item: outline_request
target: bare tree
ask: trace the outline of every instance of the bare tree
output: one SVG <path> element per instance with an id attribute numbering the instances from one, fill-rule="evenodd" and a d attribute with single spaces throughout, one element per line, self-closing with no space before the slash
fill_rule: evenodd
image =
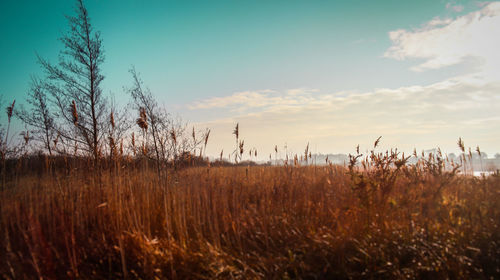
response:
<path id="1" fill-rule="evenodd" d="M 47 97 L 47 93 L 43 83 L 33 76 L 30 90 L 26 99 L 26 103 L 30 105 L 29 109 L 24 108 L 22 105 L 20 109 L 15 110 L 15 115 L 28 126 L 33 129 L 31 131 L 31 137 L 36 141 L 41 142 L 49 154 L 52 155 L 52 151 L 51 144 L 55 134 L 54 119 L 52 114 L 49 109 L 49 105 Z"/>
<path id="2" fill-rule="evenodd" d="M 58 65 L 54 65 L 41 58 L 38 59 L 48 76 L 47 89 L 51 92 L 54 102 L 58 109 L 55 116 L 65 124 L 58 127 L 58 133 L 69 142 L 81 145 L 93 158 L 95 167 L 99 164 L 100 147 L 104 133 L 103 125 L 107 116 L 106 109 L 106 101 L 102 94 L 101 83 L 104 78 L 100 71 L 104 58 L 100 33 L 93 30 L 87 10 L 81 0 L 77 0 L 76 17 L 68 16 L 70 31 L 61 38 L 65 48 L 61 53 Z M 78 117 L 74 118 L 76 113 Z"/>
<path id="3" fill-rule="evenodd" d="M 140 112 L 140 116 L 137 123 L 145 133 L 148 129 L 153 139 L 153 150 L 158 174 L 160 177 L 161 168 L 161 164 L 166 158 L 166 151 L 165 142 L 168 141 L 168 136 L 161 132 L 168 131 L 169 123 L 168 115 L 162 107 L 160 107 L 158 103 L 151 93 L 149 89 L 144 87 L 142 80 L 139 77 L 134 67 L 130 70 L 133 80 L 133 86 L 128 90 L 132 98 L 133 104 Z"/>
<path id="4" fill-rule="evenodd" d="M 210 131 L 208 130 L 196 133 L 194 127 L 190 135 L 186 124 L 179 118 L 174 118 L 166 112 L 165 107 L 159 105 L 149 89 L 145 87 L 136 70 L 133 67 L 130 71 L 133 79 L 133 86 L 127 90 L 132 98 L 133 105 L 139 112 L 139 117 L 136 122 L 142 132 L 145 144 L 145 149 L 143 149 L 143 154 L 155 159 L 157 171 L 159 176 L 161 175 L 161 168 L 170 160 L 175 163 L 178 156 L 188 153 L 194 153 L 199 147 L 201 157 L 203 148 L 206 148 Z M 150 148 L 147 144 L 150 137 L 152 141 Z"/>

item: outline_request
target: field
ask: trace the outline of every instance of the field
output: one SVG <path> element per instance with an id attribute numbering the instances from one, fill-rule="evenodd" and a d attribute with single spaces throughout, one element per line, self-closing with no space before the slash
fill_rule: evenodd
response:
<path id="1" fill-rule="evenodd" d="M 68 0 L 50 1 L 0 1 L 2 67 L 0 77 L 0 279 L 500 279 L 500 54 L 500 5 L 500 1 L 363 1 L 285 1 L 126 1 Z M 463 138 L 473 145 L 466 147 Z"/>
<path id="2" fill-rule="evenodd" d="M 406 158 L 395 152 L 373 153 L 367 158 L 352 156 L 349 166 L 325 165 L 321 166 L 292 164 L 279 166 L 201 166 L 164 170 L 159 174 L 147 164 L 132 164 L 124 159 L 94 172 L 76 159 L 66 158 L 57 165 L 54 159 L 38 160 L 19 159 L 11 167 L 0 195 L 0 277 L 7 279 L 62 279 L 73 278 L 114 279 L 119 278 L 166 279 L 345 279 L 354 278 L 399 279 L 500 278 L 500 176 L 476 177 L 464 175 L 464 166 L 448 167 L 449 163 L 438 155 L 422 158 L 415 164 L 409 164 Z"/>

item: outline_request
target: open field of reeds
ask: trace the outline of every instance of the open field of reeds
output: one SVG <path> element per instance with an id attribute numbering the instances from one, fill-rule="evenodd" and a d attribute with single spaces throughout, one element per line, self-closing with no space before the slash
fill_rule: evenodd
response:
<path id="1" fill-rule="evenodd" d="M 257 148 L 246 148 L 237 123 L 232 133 L 235 137 L 234 150 L 210 159 L 205 155 L 211 129 L 197 131 L 171 119 L 159 107 L 149 91 L 143 92 L 139 78 L 133 72 L 136 83 L 131 96 L 136 100 L 139 116 L 135 123 L 140 130 L 111 111 L 102 122 L 84 123 L 75 101 L 71 101 L 68 131 L 56 129 L 41 97 L 31 125 L 40 127 L 33 138 L 28 130 L 20 134 L 23 138 L 14 143 L 9 135 L 12 117 L 22 118 L 27 114 L 14 110 L 15 100 L 7 108 L 7 129 L 0 128 L 0 278 L 5 279 L 431 279 L 500 279 L 500 174 L 495 165 L 499 158 L 489 159 L 479 148 L 466 150 L 461 137 L 458 142 L 461 154 L 451 157 L 437 149 L 409 156 L 394 150 L 379 153 L 377 149 L 381 136 L 376 140 L 371 151 L 360 154 L 359 144 L 354 155 L 345 156 L 342 164 L 333 164 L 328 154 L 320 166 L 307 145 L 302 155 L 285 152 L 285 158 L 278 158 L 279 148 L 274 145 L 274 157 L 261 166 L 251 160 L 258 159 Z M 474 176 L 477 166 L 484 175 Z"/>
<path id="2" fill-rule="evenodd" d="M 438 156 L 421 159 L 415 164 L 405 164 L 405 158 L 394 152 L 369 155 L 361 162 L 352 155 L 350 166 L 301 166 L 297 165 L 233 167 L 198 166 L 176 170 L 168 169 L 159 176 L 155 169 L 118 162 L 115 167 L 95 172 L 81 165 L 67 163 L 69 168 L 53 168 L 36 172 L 22 161 L 14 167 L 0 195 L 0 277 L 6 279 L 66 279 L 70 278 L 95 279 L 137 278 L 146 279 L 338 279 L 360 278 L 379 279 L 455 279 L 460 278 L 491 279 L 500 277 L 500 176 L 476 177 L 460 175 L 460 167 L 445 172 L 443 160 Z"/>
<path id="3" fill-rule="evenodd" d="M 500 1 L 346 1 L 98 1 L 76 0 L 42 1 L 0 1 L 2 67 L 0 89 L 0 279 L 458 279 L 500 279 L 500 114 L 500 47 Z M 447 143 L 457 136 L 459 150 L 449 145 L 430 150 L 431 145 Z M 359 150 L 373 137 L 378 137 L 371 148 Z M 382 150 L 379 135 L 389 136 Z M 470 139 L 475 147 L 466 147 L 462 138 Z M 358 143 L 354 153 L 344 154 Z M 425 147 L 419 155 L 415 147 Z"/>

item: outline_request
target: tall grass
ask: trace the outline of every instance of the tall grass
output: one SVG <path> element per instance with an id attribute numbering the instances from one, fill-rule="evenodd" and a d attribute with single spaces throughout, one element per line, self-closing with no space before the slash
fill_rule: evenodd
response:
<path id="1" fill-rule="evenodd" d="M 123 278 L 164 279 L 243 278 L 247 279 L 320 278 L 479 278 L 500 278 L 500 175 L 479 178 L 457 175 L 458 168 L 445 172 L 443 161 L 437 154 L 415 164 L 406 163 L 405 157 L 394 152 L 373 153 L 364 158 L 359 156 L 347 167 L 331 165 L 312 166 L 192 167 L 173 172 L 168 181 L 161 181 L 153 170 L 125 164 L 102 174 L 99 187 L 82 164 L 74 163 L 71 168 L 53 168 L 51 172 L 28 172 L 28 168 L 18 165 L 22 172 L 10 178 L 0 197 L 0 277 L 8 279 L 50 278 Z"/>

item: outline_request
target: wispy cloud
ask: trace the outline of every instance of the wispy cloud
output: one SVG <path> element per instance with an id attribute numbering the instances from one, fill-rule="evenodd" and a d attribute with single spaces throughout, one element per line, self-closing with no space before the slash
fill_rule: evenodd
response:
<path id="1" fill-rule="evenodd" d="M 270 90 L 263 90 L 259 91 L 250 91 L 238 92 L 230 96 L 222 97 L 215 97 L 196 102 L 187 106 L 190 109 L 201 109 L 220 108 L 243 104 L 250 107 L 261 107 L 271 103 L 276 102 L 268 98 L 268 93 L 274 92 Z"/>
<path id="2" fill-rule="evenodd" d="M 452 2 L 446 4 L 446 9 L 450 10 L 454 12 L 462 12 L 464 8 L 464 6 L 462 5 L 458 5 L 454 3 L 450 3 Z"/>
<path id="3" fill-rule="evenodd" d="M 456 137 L 472 133 L 477 129 L 485 130 L 500 129 L 500 121 L 497 117 L 497 111 L 500 106 L 500 98 L 496 93 L 500 91 L 500 83 L 487 83 L 456 78 L 426 86 L 415 86 L 392 89 L 379 89 L 368 92 L 347 92 L 327 93 L 292 90 L 282 92 L 266 90 L 260 91 L 255 102 L 241 102 L 241 92 L 222 98 L 211 98 L 189 106 L 199 110 L 203 108 L 202 113 L 207 110 L 233 110 L 237 107 L 239 113 L 226 118 L 203 121 L 197 124 L 211 127 L 214 132 L 214 141 L 220 146 L 212 146 L 214 155 L 224 147 L 230 147 L 233 143 L 230 132 L 236 122 L 240 122 L 246 141 L 260 150 L 271 150 L 273 145 L 287 142 L 291 148 L 299 150 L 306 141 L 317 144 L 319 148 L 331 151 L 333 144 L 336 151 L 349 151 L 357 141 L 369 140 L 382 134 L 391 143 L 397 143 L 400 148 L 412 149 L 416 144 L 430 146 L 442 143 L 444 135 L 449 135 L 450 145 L 454 145 Z M 473 124 L 475 128 L 465 132 L 464 128 Z M 216 100 L 225 100 L 219 104 L 215 104 Z"/>
<path id="4" fill-rule="evenodd" d="M 443 19 L 435 18 L 418 29 L 409 30 L 401 29 L 389 32 L 389 36 L 393 44 L 385 53 L 385 57 L 401 60 L 412 58 L 424 59 L 424 62 L 413 67 L 413 71 L 422 71 L 430 69 L 437 69 L 461 63 L 470 57 L 479 62 L 485 75 L 490 75 L 500 72 L 500 56 L 498 51 L 500 44 L 500 2 L 488 3 L 478 11 L 472 12 L 454 19 Z M 449 6 L 453 9 L 461 11 L 462 7 Z"/>
<path id="5" fill-rule="evenodd" d="M 221 97 L 214 97 L 198 101 L 188 105 L 188 108 L 192 110 L 197 109 L 229 108 L 233 111 L 245 111 L 252 108 L 263 109 L 271 109 L 276 106 L 295 106 L 310 102 L 311 100 L 310 94 L 319 91 L 315 89 L 297 88 L 299 89 L 292 89 L 285 92 L 285 94 L 272 90 L 247 91 L 235 93 L 229 96 Z"/>

